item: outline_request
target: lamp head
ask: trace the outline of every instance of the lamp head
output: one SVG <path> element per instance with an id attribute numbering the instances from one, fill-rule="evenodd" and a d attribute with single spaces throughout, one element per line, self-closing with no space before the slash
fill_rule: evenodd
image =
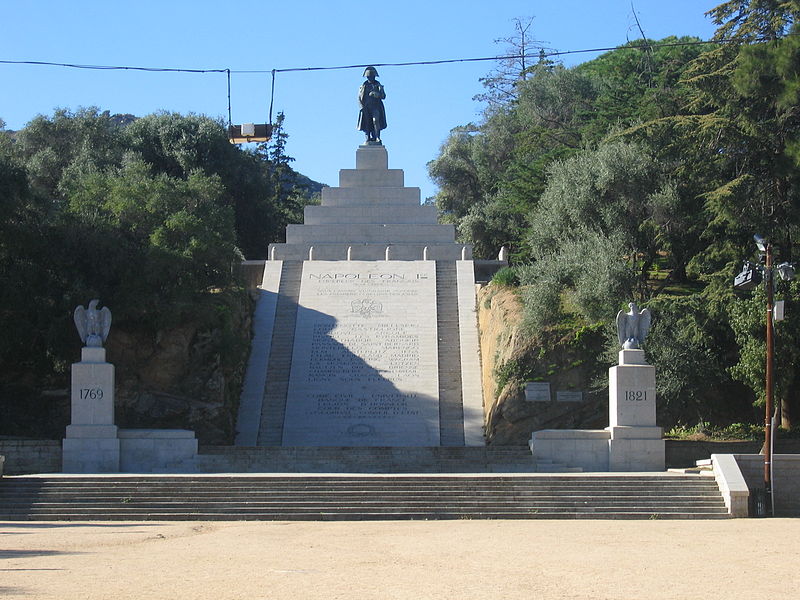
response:
<path id="1" fill-rule="evenodd" d="M 742 270 L 735 278 L 733 284 L 735 289 L 746 291 L 754 289 L 760 284 L 763 278 L 762 273 L 762 268 L 754 264 L 749 261 L 745 261 L 743 265 Z"/>
<path id="2" fill-rule="evenodd" d="M 780 278 L 785 281 L 792 281 L 795 277 L 795 270 L 794 266 L 790 263 L 785 262 L 780 264 L 775 267 L 778 271 Z"/>

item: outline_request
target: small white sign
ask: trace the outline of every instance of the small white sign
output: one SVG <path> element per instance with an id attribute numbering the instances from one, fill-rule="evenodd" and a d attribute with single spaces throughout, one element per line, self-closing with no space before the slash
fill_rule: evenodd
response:
<path id="1" fill-rule="evenodd" d="M 785 319 L 785 305 L 783 300 L 779 300 L 774 303 L 773 310 L 773 319 L 777 322 L 781 321 Z"/>

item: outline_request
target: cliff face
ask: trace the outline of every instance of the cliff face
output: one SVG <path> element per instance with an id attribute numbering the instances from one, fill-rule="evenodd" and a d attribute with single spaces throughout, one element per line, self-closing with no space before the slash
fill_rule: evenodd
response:
<path id="1" fill-rule="evenodd" d="M 601 428 L 607 426 L 607 387 L 598 387 L 608 366 L 599 361 L 603 351 L 603 332 L 596 327 L 559 326 L 535 332 L 526 330 L 523 324 L 523 309 L 516 289 L 491 284 L 481 288 L 478 294 L 478 308 L 487 442 L 493 445 L 527 444 L 532 431 L 551 428 Z M 530 381 L 549 382 L 554 400 L 556 391 L 582 391 L 583 402 L 530 402 L 525 399 L 525 384 Z"/>
<path id="2" fill-rule="evenodd" d="M 194 430 L 201 444 L 233 444 L 240 389 L 247 358 L 251 325 L 252 304 L 246 294 L 224 304 L 224 314 L 216 325 L 209 326 L 209 322 L 192 321 L 173 328 L 161 330 L 155 334 L 113 327 L 107 344 L 109 361 L 115 363 L 117 384 L 115 413 L 117 425 L 124 428 L 177 428 Z"/>

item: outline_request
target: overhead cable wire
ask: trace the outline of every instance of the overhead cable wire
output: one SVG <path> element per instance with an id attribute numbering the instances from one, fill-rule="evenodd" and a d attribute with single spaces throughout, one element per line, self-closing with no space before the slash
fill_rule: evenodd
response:
<path id="1" fill-rule="evenodd" d="M 173 72 L 196 73 L 226 73 L 229 69 L 199 69 L 179 68 L 157 67 L 123 66 L 101 65 L 90 65 L 41 61 L 24 61 L 0 60 L 0 64 L 26 65 L 39 66 L 54 66 L 81 69 L 94 70 L 127 70 L 153 72 Z"/>
<path id="2" fill-rule="evenodd" d="M 655 48 L 680 47 L 714 44 L 741 43 L 741 40 L 723 39 L 721 40 L 704 40 L 680 42 L 652 43 L 560 51 L 555 50 L 547 51 L 540 47 L 534 55 L 526 53 L 496 56 L 387 63 L 354 64 L 350 65 L 300 67 L 263 70 L 247 70 L 224 68 L 185 68 L 112 65 L 98 65 L 22 60 L 0 60 L 0 64 L 36 66 L 48 66 L 90 70 L 110 70 L 199 74 L 218 73 L 225 73 L 227 78 L 228 114 L 229 126 L 232 122 L 231 113 L 231 74 L 271 74 L 271 88 L 269 112 L 269 121 L 272 121 L 276 73 L 305 72 L 366 68 L 367 66 L 380 67 L 430 66 L 446 64 L 480 62 L 554 57 L 578 54 L 604 52 L 626 49 L 637 49 L 651 51 Z M 774 41 L 770 38 L 751 39 L 751 43 Z M 793 32 L 785 35 L 798 35 Z"/>
<path id="3" fill-rule="evenodd" d="M 348 65 L 298 67 L 278 69 L 261 69 L 251 70 L 220 68 L 180 68 L 102 65 L 90 65 L 41 61 L 28 61 L 0 60 L 0 64 L 44 66 L 52 66 L 81 69 L 98 70 L 123 70 L 155 72 L 212 73 L 245 74 L 272 74 L 277 73 L 364 68 L 368 66 L 387 67 L 421 66 L 460 63 L 494 61 L 527 58 L 550 57 L 628 49 L 637 49 L 650 50 L 654 48 L 691 46 L 715 44 L 740 43 L 740 40 L 724 39 L 719 40 L 676 42 L 614 46 L 562 51 L 541 51 L 534 54 L 518 54 L 481 57 L 385 63 L 354 64 Z M 757 42 L 775 41 L 774 39 L 760 38 L 752 41 Z M 787 35 L 799 35 L 793 33 Z"/>

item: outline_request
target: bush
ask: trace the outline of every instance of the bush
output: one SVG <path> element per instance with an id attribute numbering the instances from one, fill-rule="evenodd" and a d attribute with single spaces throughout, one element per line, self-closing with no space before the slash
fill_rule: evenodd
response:
<path id="1" fill-rule="evenodd" d="M 520 282 L 517 272 L 513 267 L 503 267 L 492 277 L 492 283 L 497 285 L 509 287 L 515 287 L 519 286 Z"/>

